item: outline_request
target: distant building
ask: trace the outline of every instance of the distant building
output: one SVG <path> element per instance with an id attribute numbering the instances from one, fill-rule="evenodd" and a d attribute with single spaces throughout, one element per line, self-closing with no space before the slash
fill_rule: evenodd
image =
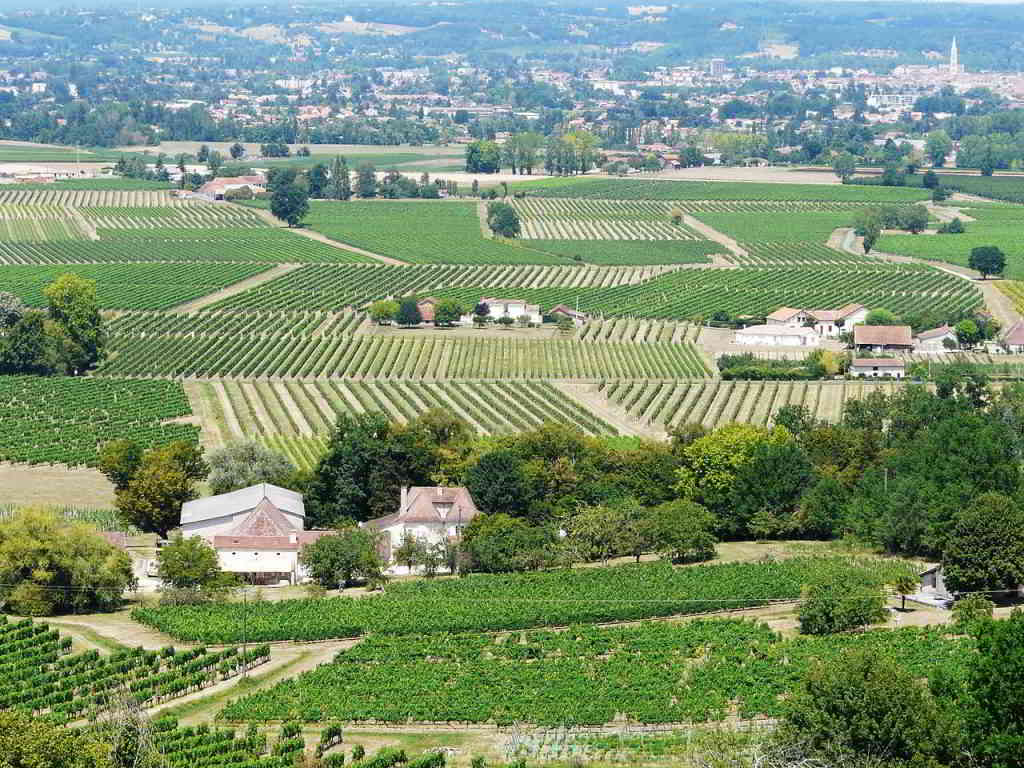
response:
<path id="1" fill-rule="evenodd" d="M 477 303 L 486 305 L 488 309 L 487 316 L 493 323 L 506 315 L 514 320 L 518 321 L 520 317 L 525 317 L 532 323 L 539 324 L 543 321 L 539 304 L 531 304 L 521 299 L 484 297 Z M 473 322 L 474 314 L 470 313 L 461 318 L 461 323 L 468 324 Z"/>
<path id="2" fill-rule="evenodd" d="M 426 297 L 417 302 L 417 307 L 419 310 L 421 317 L 423 323 L 433 323 L 435 318 L 435 309 L 440 300 L 435 297 Z"/>
<path id="3" fill-rule="evenodd" d="M 853 359 L 849 371 L 852 376 L 863 378 L 887 378 L 902 379 L 905 375 L 905 365 L 904 361 L 892 358 L 871 358 L 867 359 Z"/>
<path id="4" fill-rule="evenodd" d="M 950 342 L 957 343 L 957 337 L 954 329 L 949 326 L 945 325 L 919 333 L 915 338 L 915 347 L 918 352 L 932 352 L 939 353 L 948 351 L 951 347 L 947 345 Z"/>
<path id="5" fill-rule="evenodd" d="M 199 536 L 213 546 L 217 553 L 221 568 L 225 571 L 241 574 L 254 583 L 300 582 L 306 576 L 297 559 L 303 546 L 333 531 L 305 531 L 305 512 L 302 496 L 293 491 L 265 483 L 226 493 L 187 502 L 181 508 L 180 526 L 183 537 Z"/>
<path id="6" fill-rule="evenodd" d="M 854 345 L 856 349 L 882 353 L 888 351 L 909 351 L 914 347 L 910 326 L 856 325 L 854 329 Z"/>
<path id="7" fill-rule="evenodd" d="M 266 191 L 266 178 L 260 175 L 216 178 L 204 184 L 197 190 L 196 195 L 211 201 L 223 200 L 225 195 L 229 191 L 236 190 L 248 187 L 255 194 Z"/>
<path id="8" fill-rule="evenodd" d="M 812 328 L 783 325 L 764 324 L 747 327 L 736 331 L 734 337 L 734 343 L 743 345 L 801 347 L 817 347 L 820 343 L 820 337 Z"/>
<path id="9" fill-rule="evenodd" d="M 1006 346 L 1008 351 L 1013 354 L 1019 354 L 1024 353 L 1024 321 L 1019 321 L 1007 331 L 1002 340 Z"/>
<path id="10" fill-rule="evenodd" d="M 727 70 L 726 61 L 722 58 L 713 58 L 710 62 L 709 72 L 711 76 L 716 77 L 724 75 Z"/>
<path id="11" fill-rule="evenodd" d="M 565 304 L 559 304 L 552 308 L 548 314 L 552 316 L 564 316 L 570 318 L 577 327 L 582 326 L 588 319 L 588 315 L 573 309 Z"/>
<path id="12" fill-rule="evenodd" d="M 852 303 L 835 310 L 805 309 L 781 307 L 766 317 L 767 325 L 785 325 L 791 327 L 810 327 L 822 338 L 832 338 L 866 319 L 868 311 L 864 305 Z"/>
<path id="13" fill-rule="evenodd" d="M 957 75 L 963 73 L 962 65 L 960 64 L 958 48 L 956 37 L 954 36 L 951 44 L 948 67 L 950 75 Z"/>

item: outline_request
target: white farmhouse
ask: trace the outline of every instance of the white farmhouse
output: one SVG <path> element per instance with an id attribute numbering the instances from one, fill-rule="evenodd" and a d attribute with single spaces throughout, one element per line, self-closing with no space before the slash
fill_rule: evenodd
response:
<path id="1" fill-rule="evenodd" d="M 852 360 L 849 372 L 852 376 L 863 378 L 889 378 L 902 379 L 905 375 L 905 364 L 903 360 L 891 358 L 860 358 Z"/>
<path id="2" fill-rule="evenodd" d="M 810 309 L 800 309 L 788 307 L 781 307 L 767 316 L 765 321 L 769 325 L 812 328 L 820 336 L 826 338 L 834 338 L 866 319 L 869 310 L 863 305 L 851 303 L 834 310 Z"/>
<path id="3" fill-rule="evenodd" d="M 957 344 L 957 337 L 954 329 L 945 324 L 941 326 L 930 330 L 923 331 L 914 337 L 915 349 L 916 352 L 939 353 L 948 352 L 952 347 L 947 346 L 948 341 Z"/>
<path id="4" fill-rule="evenodd" d="M 510 317 L 514 320 L 518 321 L 520 317 L 526 317 L 530 322 L 538 325 L 542 323 L 542 317 L 539 304 L 528 304 L 525 300 L 516 299 L 484 297 L 479 300 L 478 304 L 485 304 L 488 308 L 488 317 L 492 323 L 505 316 Z M 471 312 L 460 319 L 463 324 L 472 324 L 475 315 Z"/>
<path id="5" fill-rule="evenodd" d="M 235 491 L 188 502 L 182 506 L 180 527 L 183 537 L 199 536 L 216 549 L 221 568 L 226 571 L 241 574 L 254 583 L 300 582 L 306 575 L 298 562 L 298 555 L 304 545 L 333 532 L 305 530 L 305 512 L 302 496 L 296 492 L 269 484 L 259 484 Z"/>
<path id="6" fill-rule="evenodd" d="M 765 324 L 747 327 L 736 331 L 734 339 L 736 344 L 745 345 L 803 347 L 817 347 L 821 341 L 819 336 L 812 328 Z"/>
<path id="7" fill-rule="evenodd" d="M 378 547 L 383 560 L 391 562 L 393 551 L 401 545 L 404 537 L 410 535 L 430 545 L 435 545 L 461 536 L 462 531 L 479 512 L 468 490 L 464 487 L 413 487 L 402 487 L 398 511 L 393 514 L 367 521 L 365 525 L 381 534 Z M 388 573 L 406 572 L 406 567 L 391 564 Z"/>

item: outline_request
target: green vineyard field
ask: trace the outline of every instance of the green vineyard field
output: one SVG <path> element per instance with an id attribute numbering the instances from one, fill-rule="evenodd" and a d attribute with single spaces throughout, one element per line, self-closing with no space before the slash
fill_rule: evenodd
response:
<path id="1" fill-rule="evenodd" d="M 0 443 L 0 460 L 33 463 L 94 464 L 99 446 L 110 440 L 128 438 L 148 447 L 178 439 L 196 442 L 199 428 L 191 424 L 164 422 L 191 414 L 190 405 L 178 382 L 81 378 L 13 376 L 0 376 L 0 433 L 5 437 Z"/>

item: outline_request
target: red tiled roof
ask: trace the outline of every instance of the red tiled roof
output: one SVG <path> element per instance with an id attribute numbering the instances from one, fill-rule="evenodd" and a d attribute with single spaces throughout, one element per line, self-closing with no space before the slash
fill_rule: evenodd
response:
<path id="1" fill-rule="evenodd" d="M 854 367 L 871 367 L 875 366 L 888 367 L 905 367 L 905 361 L 893 358 L 857 358 L 852 360 L 851 365 Z"/>
<path id="2" fill-rule="evenodd" d="M 765 317 L 768 320 L 774 320 L 784 322 L 789 320 L 802 311 L 801 309 L 788 307 L 781 307 Z"/>
<path id="3" fill-rule="evenodd" d="M 367 525 L 376 528 L 384 528 L 397 523 L 435 523 L 460 522 L 466 524 L 480 513 L 466 487 L 410 487 L 406 491 L 404 505 L 399 502 L 399 510 L 395 513 L 368 521 Z M 451 505 L 446 515 L 439 505 Z"/>
<path id="4" fill-rule="evenodd" d="M 883 346 L 905 346 L 909 347 L 913 345 L 910 326 L 880 326 L 858 325 L 854 327 L 854 345 Z"/>

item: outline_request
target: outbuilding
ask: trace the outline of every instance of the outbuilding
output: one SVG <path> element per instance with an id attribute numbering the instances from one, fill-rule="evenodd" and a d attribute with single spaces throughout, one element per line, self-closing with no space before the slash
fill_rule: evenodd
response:
<path id="1" fill-rule="evenodd" d="M 910 326 L 856 325 L 854 329 L 854 346 L 859 350 L 864 350 L 879 353 L 890 351 L 910 351 L 914 347 Z"/>
<path id="2" fill-rule="evenodd" d="M 861 358 L 852 360 L 849 371 L 852 376 L 863 378 L 887 378 L 902 379 L 905 375 L 905 364 L 902 360 L 891 358 Z"/>
<path id="3" fill-rule="evenodd" d="M 800 347 L 814 347 L 819 345 L 821 337 L 811 328 L 782 325 L 763 324 L 740 329 L 735 332 L 734 340 L 736 344 L 745 345 Z"/>

